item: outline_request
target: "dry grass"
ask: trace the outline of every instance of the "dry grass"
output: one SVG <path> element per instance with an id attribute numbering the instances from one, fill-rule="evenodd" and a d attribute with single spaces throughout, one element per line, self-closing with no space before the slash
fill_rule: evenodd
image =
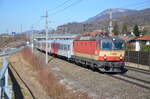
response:
<path id="1" fill-rule="evenodd" d="M 48 94 L 52 99 L 90 99 L 90 97 L 85 93 L 78 92 L 74 93 L 73 92 L 73 91 L 66 89 L 65 85 L 60 84 L 59 81 L 51 71 L 48 67 L 47 69 L 48 65 L 47 67 L 46 64 L 38 59 L 36 56 L 34 56 L 30 50 L 30 49 L 25 48 L 25 50 L 24 48 L 21 52 L 24 59 L 25 60 L 31 65 L 34 67 L 32 68 L 38 72 L 37 78 Z"/>

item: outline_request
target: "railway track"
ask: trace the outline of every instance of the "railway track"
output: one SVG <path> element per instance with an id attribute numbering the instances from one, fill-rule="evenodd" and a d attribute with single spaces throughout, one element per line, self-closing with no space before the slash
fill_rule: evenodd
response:
<path id="1" fill-rule="evenodd" d="M 139 69 L 127 66 L 126 67 L 127 69 L 138 72 L 145 74 L 146 74 L 150 75 L 150 71 L 146 70 Z"/>
<path id="2" fill-rule="evenodd" d="M 134 77 L 135 76 L 124 74 L 116 74 L 114 75 L 105 73 L 107 74 L 105 75 L 108 75 L 119 80 L 125 81 L 125 82 L 136 85 L 143 88 L 150 90 L 150 81 L 148 81 Z M 132 70 L 136 72 L 138 72 L 148 75 L 150 74 L 149 72 L 136 69 L 133 68 Z M 75 64 L 79 66 L 81 65 L 77 64 Z M 81 67 L 83 67 L 82 65 Z"/>
<path id="3" fill-rule="evenodd" d="M 117 75 L 107 75 L 109 76 L 119 80 L 125 81 L 125 82 L 136 85 L 143 88 L 150 90 L 150 82 L 148 81 L 144 81 L 146 80 L 139 79 L 135 77 L 124 74 L 120 74 L 122 75 L 119 74 Z"/>
<path id="4" fill-rule="evenodd" d="M 11 68 L 17 75 L 21 81 L 25 86 L 28 90 L 30 94 L 32 97 L 32 99 L 36 99 L 33 93 L 30 88 L 21 77 L 17 71 L 12 65 L 13 64 L 9 63 L 10 67 L 8 68 Z"/>
<path id="5" fill-rule="evenodd" d="M 144 79 L 137 78 L 132 75 L 122 74 L 114 74 L 116 75 L 112 74 L 107 74 L 106 72 L 106 75 L 110 76 L 116 79 L 121 80 L 128 83 L 139 86 L 140 87 L 150 90 L 150 81 L 142 80 Z M 132 68 L 126 68 L 133 71 L 134 71 L 138 73 L 138 72 L 141 73 L 148 75 L 150 74 L 148 71 L 141 70 Z M 84 67 L 79 65 L 79 64 L 75 64 L 81 67 Z M 98 70 L 97 72 L 99 72 Z"/>

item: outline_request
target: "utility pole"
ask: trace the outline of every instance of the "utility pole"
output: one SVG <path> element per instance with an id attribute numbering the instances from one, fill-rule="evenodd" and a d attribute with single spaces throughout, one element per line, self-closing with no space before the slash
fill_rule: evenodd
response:
<path id="1" fill-rule="evenodd" d="M 113 31 L 112 22 L 112 9 L 110 9 L 109 14 L 109 20 L 110 18 L 109 25 L 109 36 L 112 36 L 112 29 Z"/>
<path id="2" fill-rule="evenodd" d="M 21 23 L 20 29 L 20 33 L 22 33 L 22 25 Z"/>
<path id="3" fill-rule="evenodd" d="M 34 43 L 33 45 L 34 39 L 34 32 L 33 28 L 34 28 L 32 24 L 32 54 L 34 49 Z"/>
<path id="4" fill-rule="evenodd" d="M 44 16 L 46 20 L 45 21 L 45 26 L 46 38 L 46 64 L 48 64 L 48 11 L 46 11 L 46 15 Z"/>

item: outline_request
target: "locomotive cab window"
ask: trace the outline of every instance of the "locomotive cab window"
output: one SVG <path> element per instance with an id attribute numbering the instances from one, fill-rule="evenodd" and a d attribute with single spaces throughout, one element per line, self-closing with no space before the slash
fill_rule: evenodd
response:
<path id="1" fill-rule="evenodd" d="M 117 41 L 119 42 L 113 42 L 114 46 L 114 50 L 123 50 L 124 48 L 124 43 L 122 42 Z"/>
<path id="2" fill-rule="evenodd" d="M 103 40 L 101 46 L 102 50 L 112 50 L 112 46 L 113 46 L 111 41 L 109 40 Z"/>
<path id="3" fill-rule="evenodd" d="M 123 50 L 124 48 L 124 42 L 119 40 L 114 41 L 110 40 L 105 40 L 107 39 L 103 40 L 102 39 L 101 48 L 103 50 Z"/>

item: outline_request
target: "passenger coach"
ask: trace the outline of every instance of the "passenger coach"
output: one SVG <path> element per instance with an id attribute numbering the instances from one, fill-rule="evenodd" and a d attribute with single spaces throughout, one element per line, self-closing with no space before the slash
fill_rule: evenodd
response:
<path id="1" fill-rule="evenodd" d="M 54 55 L 55 55 L 66 58 L 67 60 L 71 60 L 73 62 L 82 64 L 87 67 L 91 67 L 94 70 L 99 70 L 103 72 L 120 72 L 124 71 L 124 64 L 125 66 L 124 60 L 124 56 L 125 52 L 124 47 L 124 41 L 118 37 L 104 37 L 106 38 L 98 37 L 79 37 L 79 36 L 73 39 L 68 39 L 68 36 L 63 39 L 63 36 L 55 36 L 55 39 L 48 40 L 48 52 Z M 45 51 L 46 45 L 45 39 L 41 41 L 37 41 L 36 43 L 36 47 L 41 50 Z"/>

